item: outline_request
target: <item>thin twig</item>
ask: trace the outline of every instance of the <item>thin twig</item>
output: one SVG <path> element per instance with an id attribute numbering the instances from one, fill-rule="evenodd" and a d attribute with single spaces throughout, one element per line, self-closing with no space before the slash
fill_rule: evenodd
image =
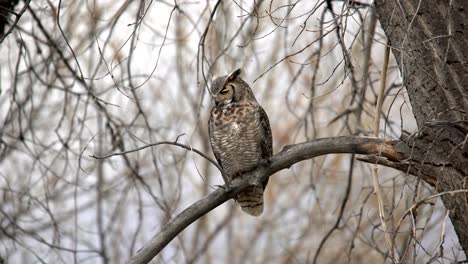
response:
<path id="1" fill-rule="evenodd" d="M 374 190 L 378 203 L 379 211 L 379 215 L 384 235 L 388 248 L 391 253 L 392 257 L 394 263 L 399 263 L 399 258 L 396 251 L 394 251 L 391 236 L 390 236 L 387 224 L 387 218 L 385 210 L 385 203 L 380 184 L 378 178 L 378 168 L 376 163 L 372 167 L 372 175 Z M 377 138 L 379 135 L 380 119 L 380 115 L 382 108 L 383 96 L 386 84 L 386 80 L 390 48 L 387 46 L 385 51 L 383 67 L 381 77 L 380 87 L 378 95 L 376 110 L 374 118 L 374 133 Z"/>
<path id="2" fill-rule="evenodd" d="M 115 156 L 119 156 L 139 151 L 147 148 L 156 146 L 161 145 L 172 145 L 180 147 L 196 153 L 210 162 L 214 165 L 222 172 L 222 168 L 217 164 L 217 162 L 212 159 L 205 154 L 198 150 L 190 146 L 181 143 L 168 141 L 161 141 L 159 142 L 150 144 L 134 149 L 126 151 L 114 153 L 102 156 L 90 155 L 90 157 L 97 159 L 106 159 Z"/>

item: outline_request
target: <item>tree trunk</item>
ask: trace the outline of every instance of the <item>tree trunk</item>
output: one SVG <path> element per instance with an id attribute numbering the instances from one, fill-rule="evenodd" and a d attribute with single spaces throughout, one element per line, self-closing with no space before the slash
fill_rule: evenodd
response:
<path id="1" fill-rule="evenodd" d="M 468 1 L 462 0 L 441 1 L 437 0 L 407 0 L 403 1 L 387 0 L 376 0 L 375 5 L 376 13 L 385 32 L 400 69 L 410 100 L 419 130 L 416 135 L 402 135 L 401 139 L 407 143 L 407 148 L 411 146 L 411 162 L 418 172 L 425 175 L 431 174 L 437 179 L 436 190 L 440 192 L 467 189 L 468 185 L 468 88 L 467 67 L 468 41 L 465 26 Z M 464 252 L 468 257 L 468 193 L 441 196 L 445 206 L 450 212 L 450 217 Z"/>

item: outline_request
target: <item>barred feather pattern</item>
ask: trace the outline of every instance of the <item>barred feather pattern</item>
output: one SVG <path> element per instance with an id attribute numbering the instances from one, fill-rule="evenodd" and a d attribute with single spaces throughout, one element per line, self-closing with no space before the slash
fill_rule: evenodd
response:
<path id="1" fill-rule="evenodd" d="M 272 154 L 272 141 L 271 130 L 268 118 L 265 111 L 257 102 L 249 86 L 241 79 L 237 77 L 235 89 L 235 97 L 230 99 L 227 103 L 218 103 L 213 106 L 208 124 L 210 141 L 214 155 L 223 169 L 225 179 L 228 184 L 236 177 L 252 170 L 263 160 L 268 159 Z M 236 199 L 244 212 L 254 216 L 258 216 L 262 214 L 264 206 L 263 193 L 268 181 L 267 179 L 261 186 L 250 186 L 244 191 L 238 195 Z M 226 81 L 222 79 L 217 81 L 226 85 Z M 217 87 L 218 91 L 222 88 Z"/>

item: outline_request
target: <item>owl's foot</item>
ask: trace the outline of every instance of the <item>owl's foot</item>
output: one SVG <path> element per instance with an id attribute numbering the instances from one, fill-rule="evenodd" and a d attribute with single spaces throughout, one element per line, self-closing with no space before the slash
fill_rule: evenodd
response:
<path id="1" fill-rule="evenodd" d="M 232 189 L 230 185 L 228 184 L 224 185 L 215 185 L 216 187 L 224 189 L 226 193 L 227 192 L 228 193 L 232 191 Z"/>
<path id="2" fill-rule="evenodd" d="M 263 158 L 265 159 L 261 159 L 259 163 L 260 166 L 268 167 L 271 163 L 271 160 L 268 158 Z"/>

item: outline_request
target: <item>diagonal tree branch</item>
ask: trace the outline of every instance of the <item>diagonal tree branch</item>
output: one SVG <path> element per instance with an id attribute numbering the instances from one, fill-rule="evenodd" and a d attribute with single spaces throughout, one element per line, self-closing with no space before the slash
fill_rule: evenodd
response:
<path id="1" fill-rule="evenodd" d="M 279 171 L 290 167 L 296 163 L 322 155 L 342 153 L 361 154 L 369 156 L 377 156 L 386 158 L 390 161 L 397 161 L 405 159 L 405 155 L 396 151 L 394 147 L 401 141 L 384 141 L 377 138 L 350 136 L 343 137 L 324 138 L 304 143 L 286 146 L 282 151 L 271 157 L 268 165 L 260 165 L 253 171 L 235 179 L 232 184 L 229 193 L 222 188 L 217 189 L 205 197 L 191 205 L 167 223 L 155 237 L 144 245 L 131 259 L 129 263 L 134 264 L 147 263 L 154 257 L 159 254 L 164 247 L 174 238 L 189 225 L 213 209 L 232 198 L 238 193 L 250 185 L 259 185 L 268 177 Z"/>

